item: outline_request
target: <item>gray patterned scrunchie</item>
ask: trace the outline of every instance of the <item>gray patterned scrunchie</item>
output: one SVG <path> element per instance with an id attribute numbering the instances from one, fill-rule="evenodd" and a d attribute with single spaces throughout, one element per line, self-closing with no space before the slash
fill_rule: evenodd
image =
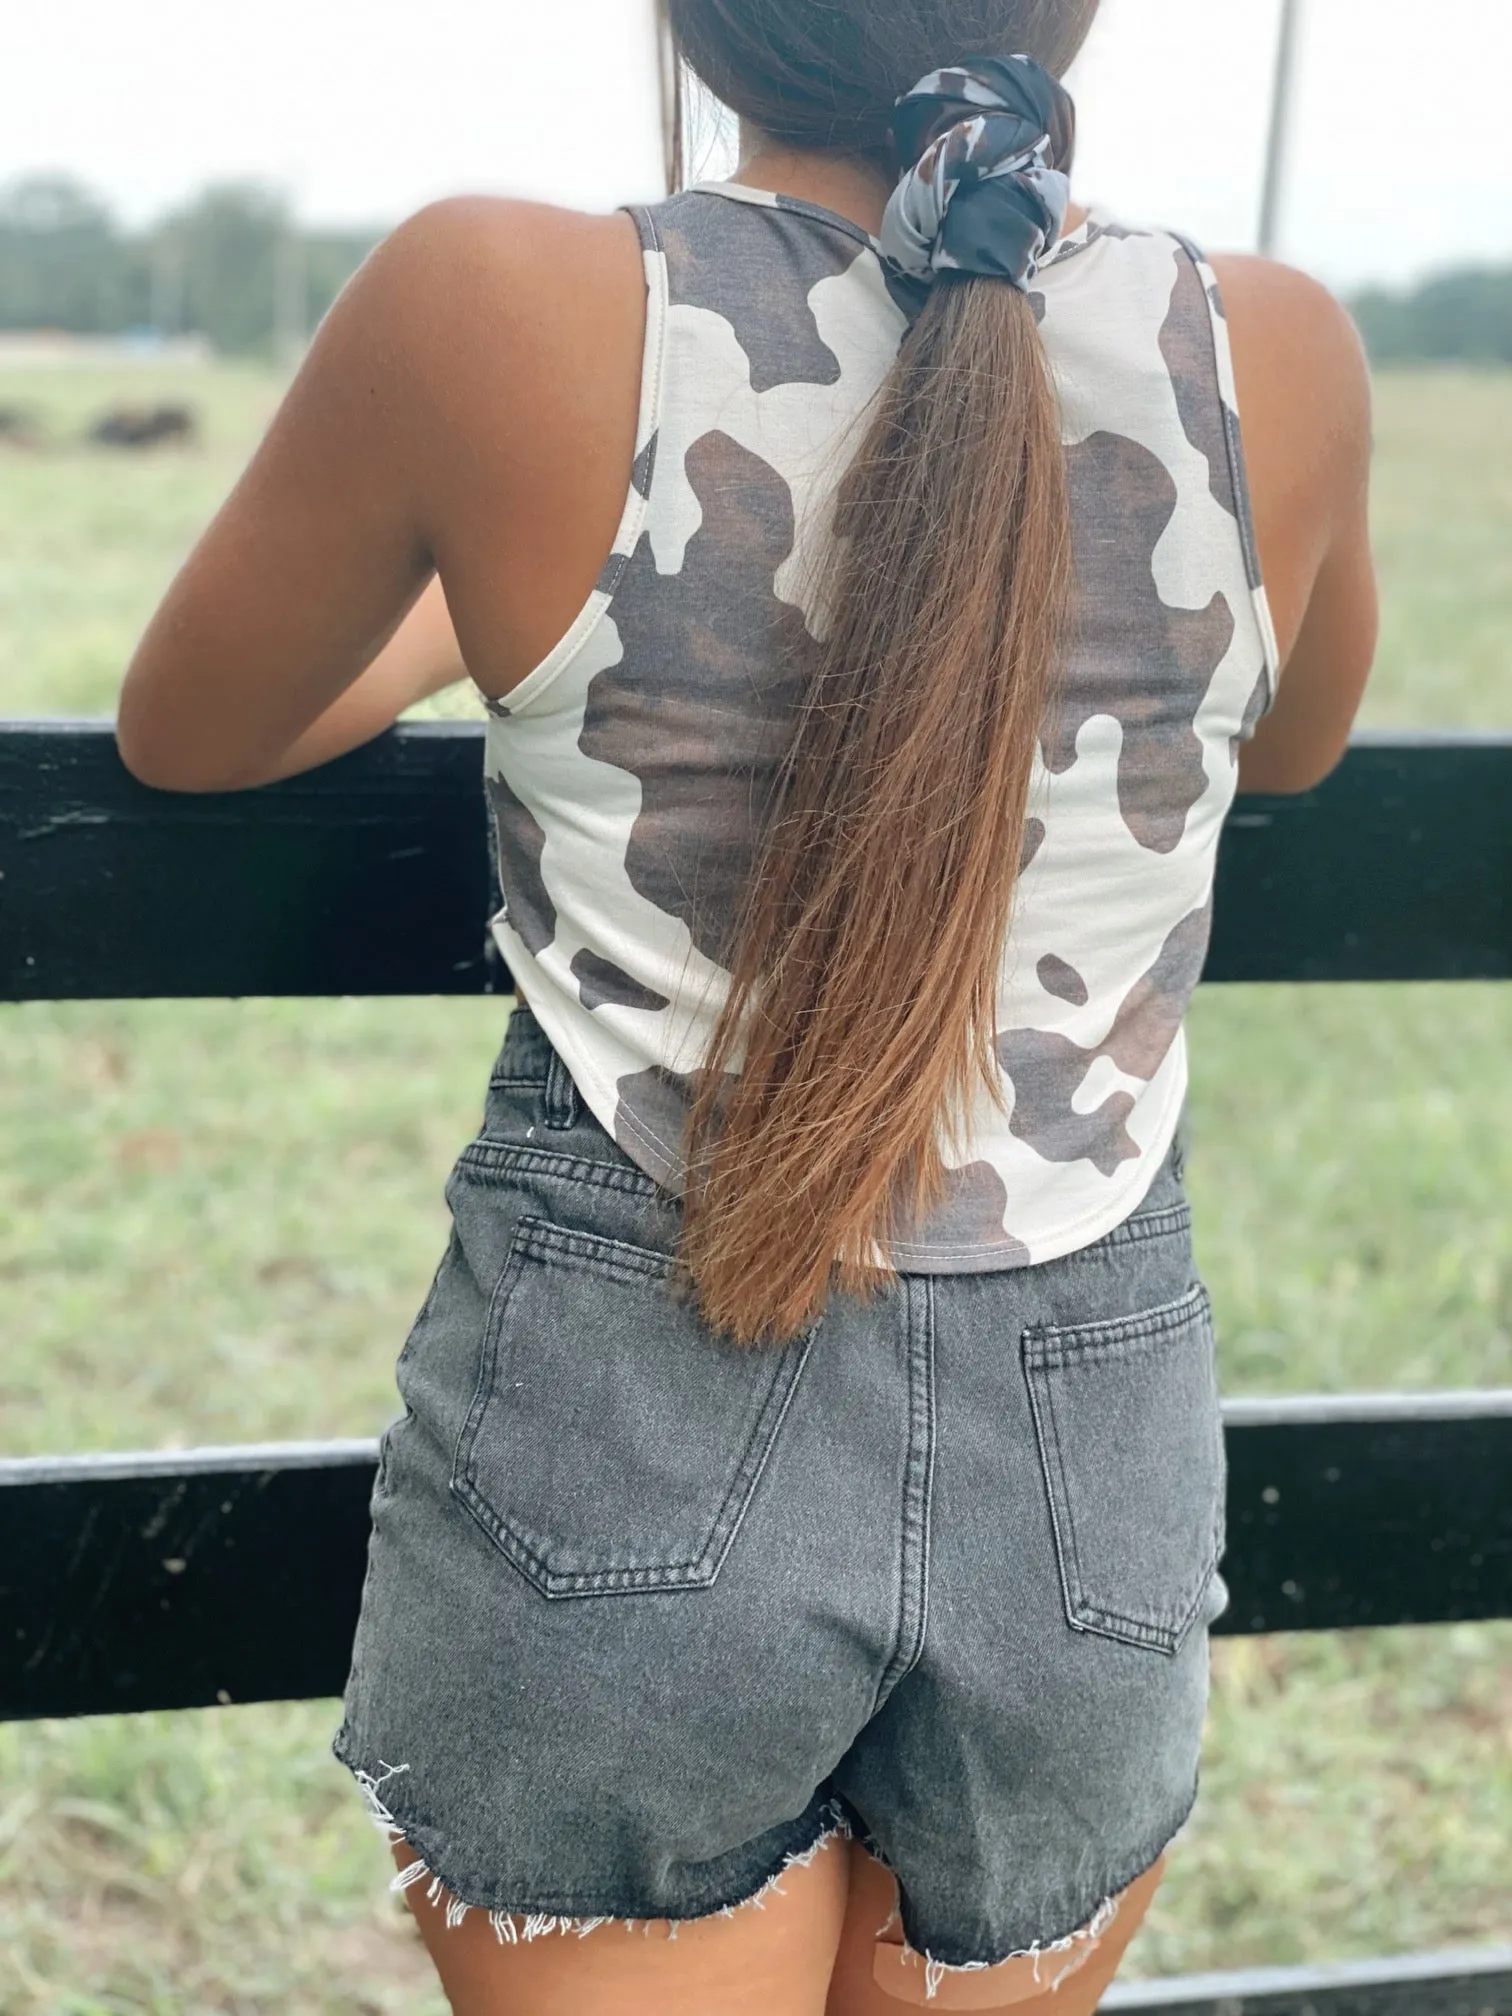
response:
<path id="1" fill-rule="evenodd" d="M 927 283 L 943 270 L 1004 279 L 1024 291 L 1032 284 L 1040 257 L 1060 238 L 1069 202 L 1068 175 L 1075 144 L 1074 102 L 1054 77 L 1032 58 L 1016 54 L 1005 59 L 984 57 L 933 72 L 898 100 L 891 130 L 904 171 L 885 212 L 880 239 L 883 255 L 904 274 Z"/>

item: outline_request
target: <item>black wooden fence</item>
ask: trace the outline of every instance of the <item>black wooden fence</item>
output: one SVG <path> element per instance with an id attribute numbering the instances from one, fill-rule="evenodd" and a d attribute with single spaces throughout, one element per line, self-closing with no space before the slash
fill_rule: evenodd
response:
<path id="1" fill-rule="evenodd" d="M 23 723 L 0 728 L 0 1001 L 96 998 L 507 992 L 509 980 L 484 942 L 490 889 L 477 727 L 409 726 L 317 773 L 251 794 L 190 799 L 150 792 L 123 773 L 107 724 Z M 361 1442 L 0 1461 L 0 1718 L 78 1715 L 312 1697 L 341 1691 L 361 1587 L 376 1447 Z M 1268 1632 L 1512 1617 L 1512 1391 L 1228 1402 L 1230 1610 L 1221 1631 Z M 1208 981 L 1512 979 L 1512 737 L 1360 738 L 1331 780 L 1298 799 L 1241 799 L 1224 838 Z M 1104 2007 L 1179 2016 L 1512 2016 L 1512 1948 L 1347 1966 L 1121 1986 Z"/>

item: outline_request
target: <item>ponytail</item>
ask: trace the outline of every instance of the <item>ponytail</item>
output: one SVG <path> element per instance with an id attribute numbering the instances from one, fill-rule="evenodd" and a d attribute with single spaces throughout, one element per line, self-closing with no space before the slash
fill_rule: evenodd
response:
<path id="1" fill-rule="evenodd" d="M 832 1289 L 865 1295 L 885 1278 L 889 1236 L 939 1203 L 948 1182 L 941 1137 L 964 1122 L 979 1088 L 1001 1098 L 993 1046 L 999 976 L 1022 850 L 1034 756 L 1064 655 L 1072 577 L 1070 514 L 1056 392 L 1027 293 L 994 265 L 960 266 L 948 227 L 926 239 L 933 283 L 876 400 L 863 441 L 838 490 L 834 536 L 815 589 L 827 620 L 727 962 L 732 979 L 690 1110 L 681 1263 L 709 1323 L 743 1343 L 789 1339 L 818 1318 Z M 908 239 L 921 199 L 948 206 L 940 161 L 927 159 L 890 205 L 883 250 Z M 997 188 L 1023 212 L 1041 198 L 1033 171 Z M 960 154 L 958 122 L 908 152 Z M 954 222 L 982 238 L 982 208 L 968 221 L 964 202 Z"/>

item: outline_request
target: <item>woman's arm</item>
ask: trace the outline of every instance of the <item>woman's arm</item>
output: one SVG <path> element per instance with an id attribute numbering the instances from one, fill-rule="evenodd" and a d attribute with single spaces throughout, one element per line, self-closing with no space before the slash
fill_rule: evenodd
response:
<path id="1" fill-rule="evenodd" d="M 192 792 L 246 788 L 313 764 L 376 733 L 412 700 L 461 674 L 440 591 L 434 590 L 437 505 L 447 460 L 430 410 L 467 297 L 474 234 L 467 205 L 452 200 L 419 212 L 376 248 L 328 312 L 292 385 L 250 463 L 171 585 L 133 654 L 118 705 L 117 740 L 125 765 L 149 785 Z"/>
<path id="2" fill-rule="evenodd" d="M 1344 751 L 1374 657 L 1379 609 L 1368 522 L 1372 406 L 1368 364 L 1357 331 L 1344 309 L 1317 283 L 1293 269 L 1253 256 L 1214 259 L 1227 310 L 1258 548 L 1284 667 L 1275 704 L 1240 753 L 1240 790 L 1292 793 L 1310 788 L 1335 767 Z"/>
<path id="3" fill-rule="evenodd" d="M 312 769 L 370 740 L 391 726 L 408 707 L 468 677 L 439 576 L 434 576 L 393 637 L 359 679 L 275 762 L 264 781 L 273 781 Z"/>

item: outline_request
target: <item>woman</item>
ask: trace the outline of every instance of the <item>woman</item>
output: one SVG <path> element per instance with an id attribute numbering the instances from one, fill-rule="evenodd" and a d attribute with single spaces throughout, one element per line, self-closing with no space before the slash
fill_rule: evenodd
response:
<path id="1" fill-rule="evenodd" d="M 1348 318 L 1315 284 L 1265 260 L 1220 258 L 1070 204 L 1074 111 L 1059 83 L 1097 12 L 1084 0 L 668 0 L 675 51 L 742 120 L 738 175 L 611 218 L 470 198 L 423 210 L 377 250 L 332 310 L 262 447 L 144 634 L 120 701 L 121 753 L 146 782 L 186 791 L 249 787 L 327 760 L 467 669 L 488 700 L 487 772 L 506 904 L 494 926 L 520 993 L 477 1137 L 448 1182 L 453 1237 L 398 1365 L 406 1415 L 383 1439 L 367 1587 L 337 1750 L 366 1791 L 453 2007 L 463 2015 L 866 2016 L 902 2005 L 1086 2013 L 1110 1980 L 1194 1799 L 1225 1486 L 1210 1323 L 1181 1187 L 1182 1018 L 1207 946 L 1215 842 L 1235 788 L 1305 789 L 1342 751 L 1374 647 L 1366 371 Z"/>

